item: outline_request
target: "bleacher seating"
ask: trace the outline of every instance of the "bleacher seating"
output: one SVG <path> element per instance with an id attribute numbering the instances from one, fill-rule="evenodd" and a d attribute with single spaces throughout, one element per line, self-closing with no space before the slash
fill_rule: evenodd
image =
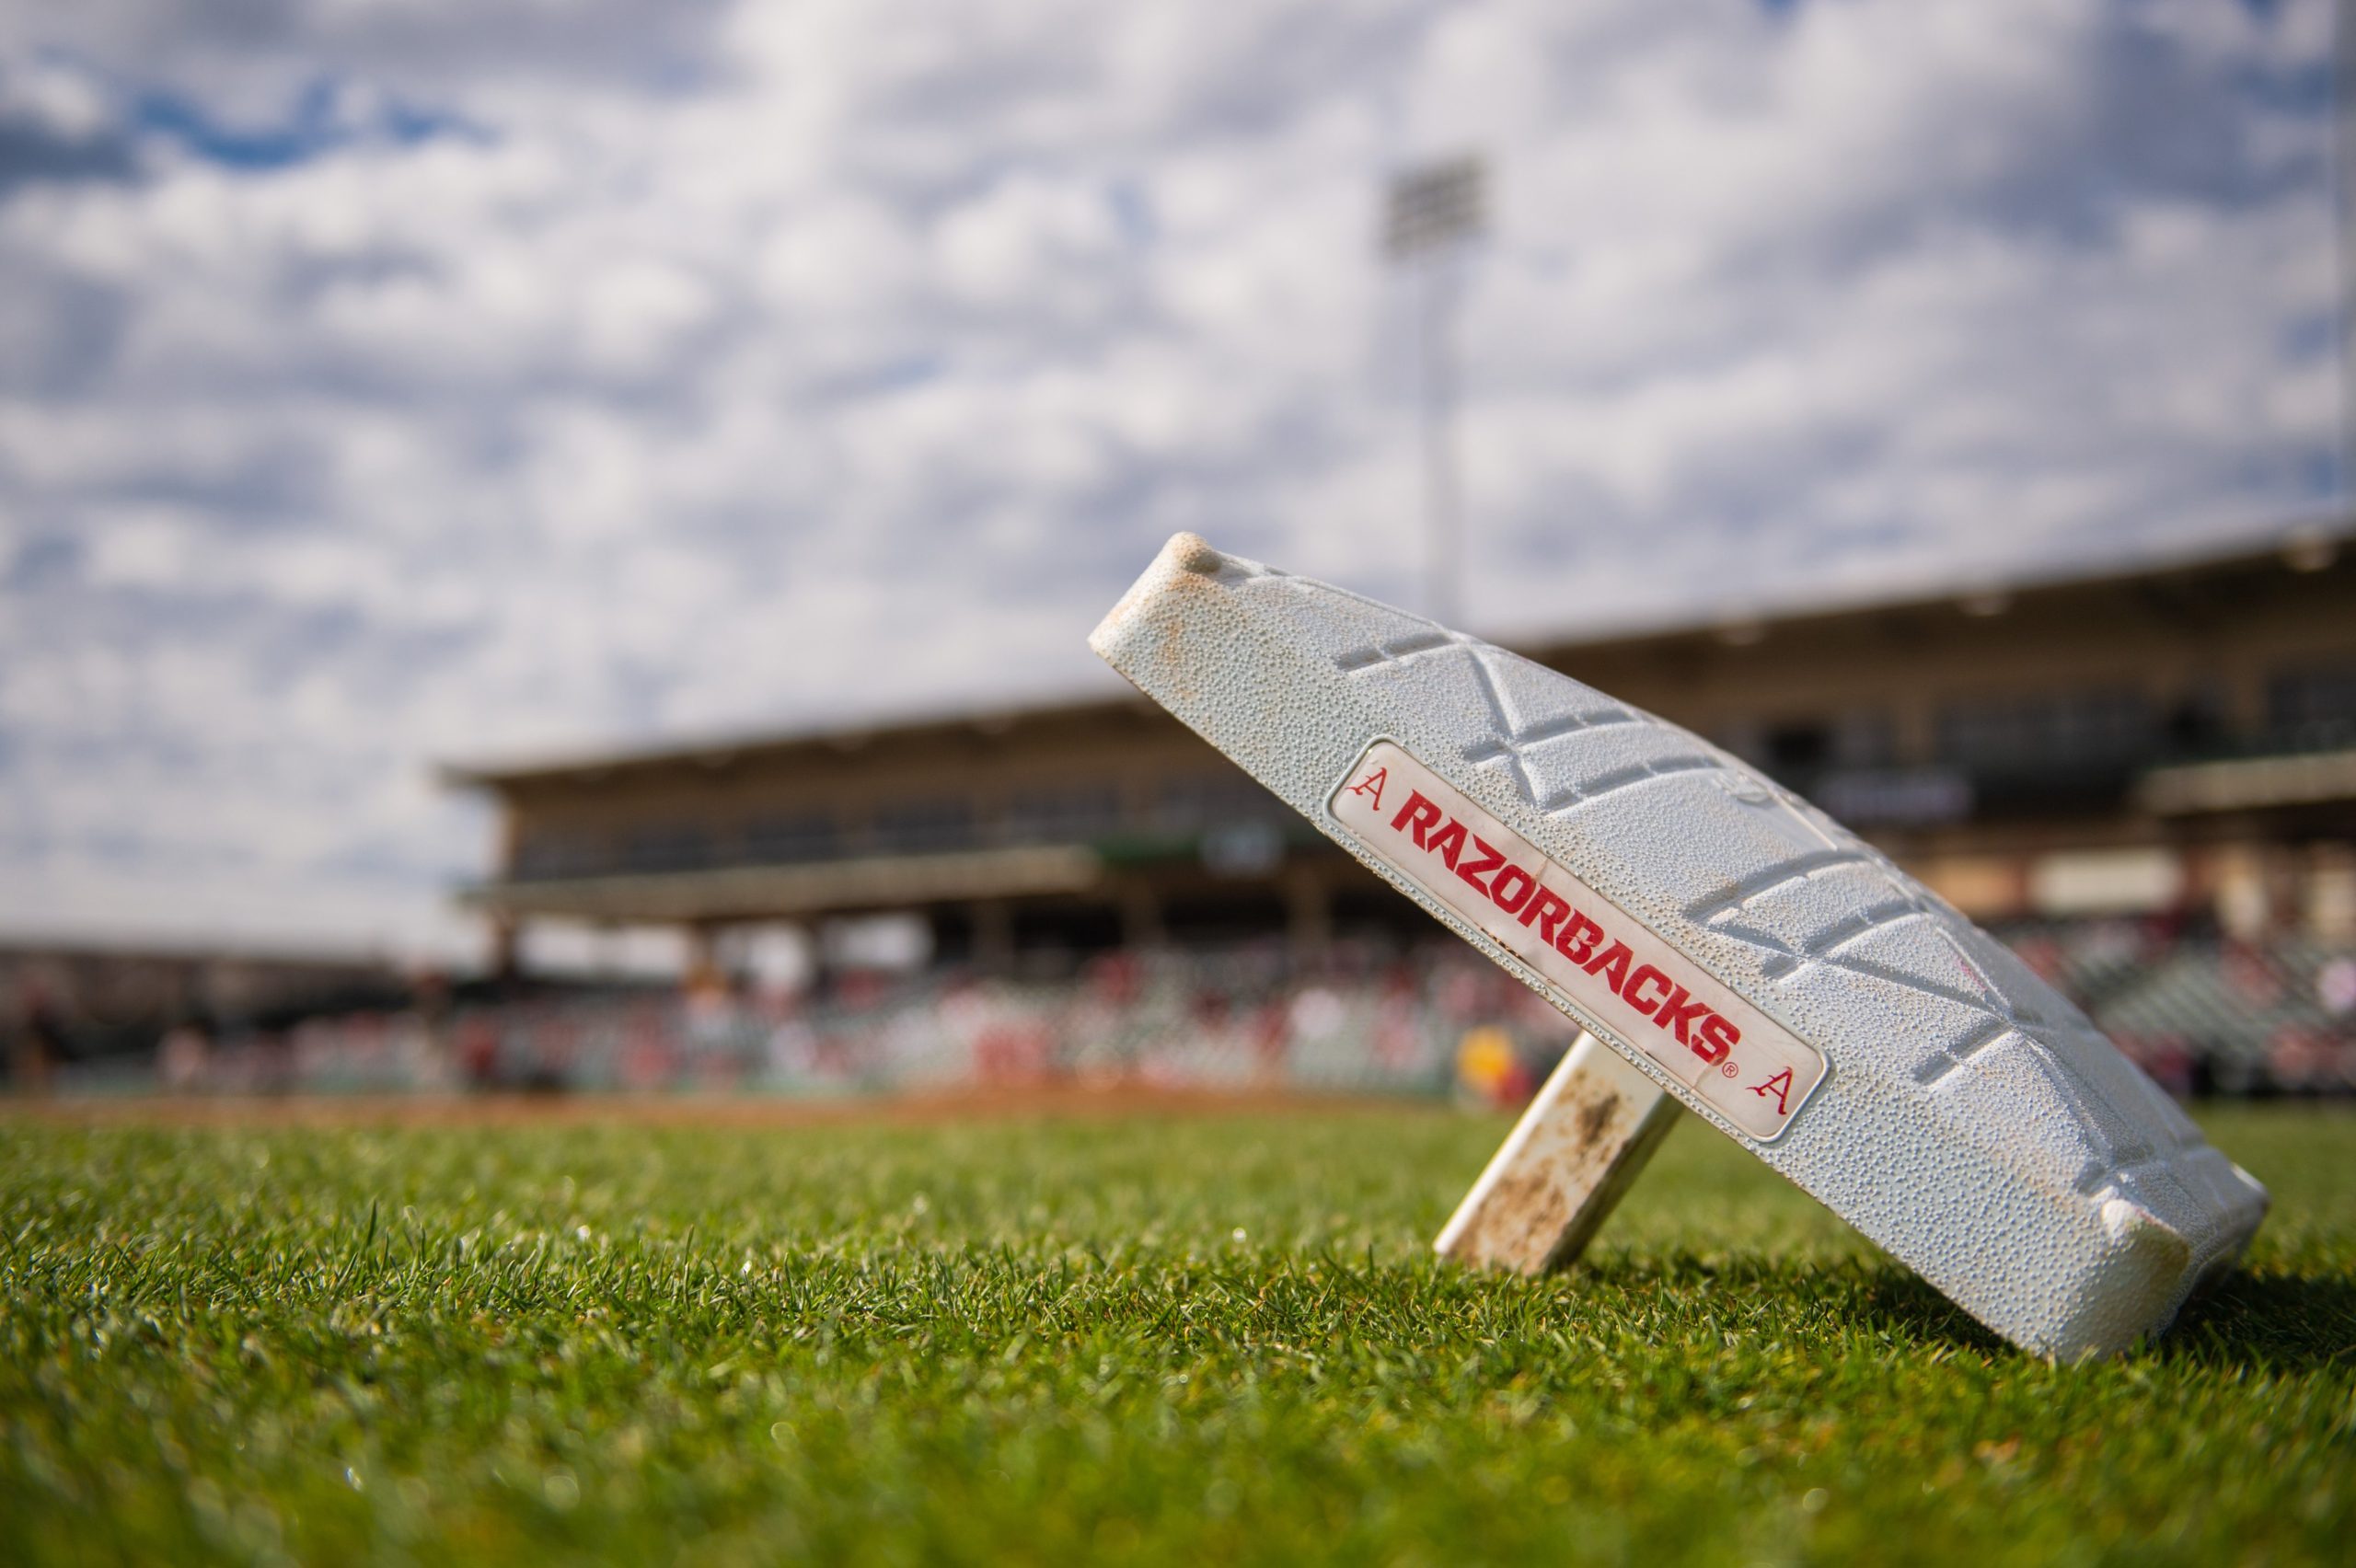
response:
<path id="1" fill-rule="evenodd" d="M 674 989 L 559 988 L 427 1012 L 373 1011 L 312 1018 L 287 1030 L 167 1040 L 151 1079 L 88 1075 L 89 1087 L 153 1084 L 187 1092 L 389 1092 L 475 1090 L 655 1092 L 680 1090 L 823 1097 L 1049 1081 L 1439 1095 L 1460 1087 L 1459 1057 L 1475 1031 L 1489 1059 L 1503 1046 L 1520 1070 L 1484 1077 L 1492 1098 L 1527 1092 L 1570 1042 L 1571 1026 L 1540 999 L 1462 948 L 1436 941 L 1400 954 L 1344 946 L 1311 963 L 1293 963 L 1281 946 L 1109 955 L 1030 975 L 986 978 L 957 970 L 842 974 L 814 996 L 761 992 L 743 984 Z M 2154 1078 L 2177 1095 L 2356 1094 L 2356 950 L 2290 937 L 2256 945 L 2152 922 L 2077 922 L 2010 926 L 1997 933 L 2075 1000 Z"/>

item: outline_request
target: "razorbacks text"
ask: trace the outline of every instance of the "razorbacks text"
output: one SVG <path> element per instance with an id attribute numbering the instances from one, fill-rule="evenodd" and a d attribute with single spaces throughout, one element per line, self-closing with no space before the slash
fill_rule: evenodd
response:
<path id="1" fill-rule="evenodd" d="M 1709 1065 L 1721 1064 L 1742 1037 L 1739 1029 L 1653 964 L 1637 963 L 1631 947 L 1478 836 L 1420 792 L 1412 792 L 1389 824 L 1526 928 L 1586 973 L 1602 979 L 1631 1011 L 1669 1033 Z"/>

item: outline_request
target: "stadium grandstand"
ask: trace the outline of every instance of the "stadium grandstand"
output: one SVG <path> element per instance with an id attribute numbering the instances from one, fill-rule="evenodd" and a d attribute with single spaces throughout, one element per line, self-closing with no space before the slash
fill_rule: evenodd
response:
<path id="1" fill-rule="evenodd" d="M 267 1057 L 278 1055 L 288 1031 L 319 1017 L 370 1017 L 411 1008 L 441 988 L 439 978 L 402 974 L 389 965 L 364 959 L 50 943 L 0 943 L 0 1061 L 12 1090 L 40 1094 L 61 1067 L 81 1087 L 144 1087 L 153 1079 L 160 1042 L 173 1041 L 184 1054 L 190 1043 L 232 1032 Z"/>
<path id="2" fill-rule="evenodd" d="M 627 1092 L 684 1088 L 824 1095 L 1049 1081 L 1521 1096 L 1568 1043 L 1570 1028 L 1149 702 L 1118 698 L 520 765 L 445 768 L 447 783 L 491 796 L 501 819 L 497 864 L 459 895 L 493 933 L 483 973 L 396 1003 L 180 1014 L 151 1071 L 168 1088 L 200 1091 L 559 1089 Z M 1522 647 L 1528 656 L 1697 730 L 1824 805 L 2021 951 L 2163 1082 L 2182 1094 L 2356 1093 L 2356 536 L 2302 534 L 2280 548 L 2130 571 Z M 538 966 L 546 938 L 572 933 L 600 952 L 631 939 L 672 955 L 668 974 Z"/>
<path id="3" fill-rule="evenodd" d="M 1855 826 L 1966 913 L 1986 921 L 2119 915 L 2205 921 L 2246 938 L 2289 931 L 2341 941 L 2356 918 L 2356 551 L 2345 536 L 2313 535 L 2275 550 L 2116 574 L 1521 649 L 1526 655 L 1713 738 Z M 687 935 L 695 963 L 725 965 L 731 936 L 898 911 L 920 918 L 937 959 L 993 972 L 1110 951 L 1275 938 L 1307 954 L 1337 939 L 1420 936 L 1425 918 L 1161 710 L 1139 698 L 588 757 L 555 765 L 447 769 L 449 782 L 491 794 L 503 817 L 502 863 L 464 898 L 491 920 L 500 966 L 515 964 L 536 923 L 670 928 Z"/>
<path id="4" fill-rule="evenodd" d="M 628 1089 L 692 1084 L 824 1092 L 1047 1078 L 1420 1090 L 1466 1083 L 1510 1100 L 1567 1041 L 1564 1020 L 1495 974 L 1175 721 L 1143 699 L 1111 699 L 502 767 L 448 767 L 446 781 L 492 797 L 502 822 L 499 863 L 463 896 L 494 932 L 491 969 L 523 988 L 398 1039 L 369 1020 L 349 1040 L 324 1024 L 291 1057 L 306 1082 L 379 1088 L 436 1062 L 441 1082 Z M 2061 984 L 2160 1079 L 2182 1093 L 2356 1092 L 2356 539 L 2318 531 L 2266 549 L 2135 570 L 1523 647 L 1526 655 L 1709 735 L 1842 816 Z M 669 932 L 685 983 L 611 991 L 530 985 L 536 931 Z M 895 963 L 877 963 L 842 936 L 886 916 L 917 933 Z M 815 960 L 785 985 L 763 984 L 760 955 L 783 946 Z"/>

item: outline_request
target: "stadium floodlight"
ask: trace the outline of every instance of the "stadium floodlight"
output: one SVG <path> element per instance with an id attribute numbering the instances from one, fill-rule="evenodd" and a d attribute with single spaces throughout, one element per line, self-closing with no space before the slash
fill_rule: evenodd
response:
<path id="1" fill-rule="evenodd" d="M 1426 592 L 1432 615 L 1451 621 L 1460 616 L 1461 549 L 1459 540 L 1459 503 L 1452 444 L 1453 379 L 1449 347 L 1451 291 L 1440 268 L 1447 259 L 1480 236 L 1486 225 L 1488 178 L 1480 158 L 1466 156 L 1438 162 L 1396 175 L 1389 188 L 1381 245 L 1387 258 L 1412 270 L 1417 291 L 1417 339 L 1426 543 Z"/>
<path id="2" fill-rule="evenodd" d="M 2033 1352 L 2068 1359 L 2119 1351 L 2166 1326 L 2191 1292 L 2230 1268 L 2263 1218 L 2268 1196 L 2073 1007 L 1994 940 L 1823 813 L 1712 744 L 1554 672 L 1432 622 L 1336 588 L 1235 558 L 1178 535 L 1091 636 L 1097 653 L 1355 856 L 1573 1020 L 1634 1073 L 1815 1196 L 1995 1332 Z M 1629 1117 L 1596 1118 L 1621 1152 L 1608 1173 L 1565 1182 L 1581 1206 L 1551 1215 L 1547 1252 L 1626 1186 L 1657 1108 L 1631 1105 Z M 1547 1173 L 1571 1157 L 1553 1126 L 1518 1131 L 1500 1159 Z M 1558 1092 L 1532 1113 L 1577 1124 L 1576 1101 Z"/>
<path id="3" fill-rule="evenodd" d="M 1469 240 L 1480 234 L 1485 221 L 1486 180 L 1483 164 L 1475 157 L 1461 156 L 1402 173 L 1390 185 L 1383 245 L 1386 254 L 1396 260 L 1409 259 Z"/>

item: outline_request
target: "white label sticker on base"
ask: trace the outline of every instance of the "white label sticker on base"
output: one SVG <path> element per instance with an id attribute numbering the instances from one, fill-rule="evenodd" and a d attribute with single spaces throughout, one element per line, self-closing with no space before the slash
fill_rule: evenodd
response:
<path id="1" fill-rule="evenodd" d="M 1825 1073 L 1825 1058 L 1603 896 L 1546 857 L 1396 744 L 1378 741 L 1337 787 L 1328 805 L 1335 821 L 1371 855 L 1497 942 L 1539 974 L 1565 1011 L 1603 1037 L 1642 1052 L 1750 1137 L 1765 1143 L 1780 1136 Z"/>

